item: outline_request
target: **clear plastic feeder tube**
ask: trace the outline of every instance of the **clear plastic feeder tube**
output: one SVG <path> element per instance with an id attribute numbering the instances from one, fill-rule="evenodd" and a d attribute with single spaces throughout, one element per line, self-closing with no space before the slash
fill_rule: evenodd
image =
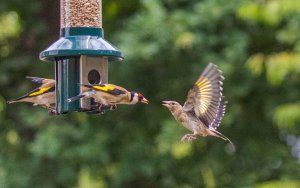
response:
<path id="1" fill-rule="evenodd" d="M 102 17 L 101 12 L 102 14 L 101 7 L 102 3 L 101 0 L 61 0 L 60 3 L 60 14 L 61 14 L 60 18 L 61 22 L 60 24 L 61 28 L 70 27 L 95 27 L 102 28 Z"/>

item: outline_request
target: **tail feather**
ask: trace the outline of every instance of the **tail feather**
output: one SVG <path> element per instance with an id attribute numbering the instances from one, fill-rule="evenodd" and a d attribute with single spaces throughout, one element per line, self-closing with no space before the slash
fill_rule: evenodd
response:
<path id="1" fill-rule="evenodd" d="M 6 104 L 11 104 L 14 103 L 19 102 L 21 101 L 11 100 L 6 102 L 8 103 Z"/>
<path id="2" fill-rule="evenodd" d="M 212 132 L 216 134 L 214 135 L 224 140 L 229 142 L 232 146 L 234 149 L 235 147 L 235 146 L 231 140 L 227 137 L 221 133 L 215 130 L 211 129 Z"/>
<path id="3" fill-rule="evenodd" d="M 18 102 L 25 102 L 20 100 L 24 99 L 28 97 L 28 95 L 25 95 L 20 97 L 7 101 L 8 104 L 10 104 Z"/>
<path id="4" fill-rule="evenodd" d="M 78 100 L 86 96 L 81 94 L 76 96 L 75 96 L 68 99 L 67 100 L 68 103 L 70 103 L 74 101 Z"/>
<path id="5" fill-rule="evenodd" d="M 68 99 L 67 100 L 68 103 L 78 100 L 84 97 L 88 97 L 93 94 L 95 93 L 92 91 L 87 91 L 85 92 L 84 92 L 76 96 L 72 97 Z"/>

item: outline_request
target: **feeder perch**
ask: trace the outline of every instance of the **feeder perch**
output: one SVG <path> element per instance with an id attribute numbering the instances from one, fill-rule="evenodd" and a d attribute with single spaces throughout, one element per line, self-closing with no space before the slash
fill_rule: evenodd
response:
<path id="1" fill-rule="evenodd" d="M 84 84 L 91 84 L 108 83 L 108 61 L 119 61 L 123 60 L 123 56 L 121 52 L 109 42 L 105 40 L 102 27 L 102 19 L 101 0 L 61 0 L 60 3 L 60 27 L 60 38 L 49 47 L 40 53 L 40 59 L 44 61 L 50 61 L 55 62 L 56 96 L 56 111 L 58 115 L 72 111 L 95 111 L 97 108 L 90 99 L 83 99 L 70 103 L 66 102 L 68 98 L 78 95 L 81 91 L 81 87 L 79 83 Z"/>

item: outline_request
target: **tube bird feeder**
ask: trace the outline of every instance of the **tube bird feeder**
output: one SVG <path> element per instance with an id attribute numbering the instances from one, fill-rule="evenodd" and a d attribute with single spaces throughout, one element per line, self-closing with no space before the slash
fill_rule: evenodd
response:
<path id="1" fill-rule="evenodd" d="M 123 60 L 123 56 L 121 52 L 109 42 L 105 40 L 102 27 L 102 4 L 101 0 L 60 0 L 60 38 L 49 47 L 40 53 L 40 59 L 44 61 L 50 61 L 55 62 L 56 96 L 56 113 L 61 114 L 73 111 L 92 111 L 97 110 L 91 99 L 82 99 L 68 104 L 67 99 L 77 95 L 81 92 L 81 88 L 80 84 L 91 84 L 108 83 L 108 61 L 118 61 Z"/>

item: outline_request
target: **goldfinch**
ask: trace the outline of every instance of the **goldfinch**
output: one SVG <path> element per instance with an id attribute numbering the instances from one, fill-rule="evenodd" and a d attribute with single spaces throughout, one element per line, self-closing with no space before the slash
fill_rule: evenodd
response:
<path id="1" fill-rule="evenodd" d="M 83 89 L 83 92 L 77 96 L 68 99 L 68 103 L 79 99 L 85 97 L 93 98 L 98 105 L 100 110 L 104 107 L 109 106 L 113 109 L 116 108 L 116 105 L 121 104 L 135 104 L 139 102 L 143 103 L 148 104 L 149 102 L 142 94 L 134 91 L 127 91 L 126 89 L 116 85 L 110 84 L 98 84 L 90 85 L 84 84 L 82 85 Z"/>
<path id="2" fill-rule="evenodd" d="M 31 79 L 34 83 L 35 82 L 42 85 L 39 87 L 20 97 L 9 101 L 7 103 L 9 104 L 19 102 L 26 102 L 33 103 L 34 106 L 41 106 L 47 109 L 48 109 L 49 113 L 54 113 L 55 111 L 56 98 L 55 91 L 55 80 L 36 77 L 29 77 L 29 76 L 25 78 Z"/>
<path id="3" fill-rule="evenodd" d="M 186 128 L 192 132 L 191 134 L 187 134 L 182 137 L 181 141 L 192 141 L 198 137 L 213 136 L 221 138 L 226 141 L 228 141 L 233 145 L 231 141 L 224 135 L 217 131 L 225 112 L 227 101 L 223 102 L 222 89 L 224 77 L 222 75 L 222 70 L 221 72 L 215 64 L 209 63 L 194 85 L 189 91 L 185 102 L 182 107 L 178 102 L 174 101 L 161 101 L 164 103 L 162 105 L 168 108 L 176 120 Z"/>

